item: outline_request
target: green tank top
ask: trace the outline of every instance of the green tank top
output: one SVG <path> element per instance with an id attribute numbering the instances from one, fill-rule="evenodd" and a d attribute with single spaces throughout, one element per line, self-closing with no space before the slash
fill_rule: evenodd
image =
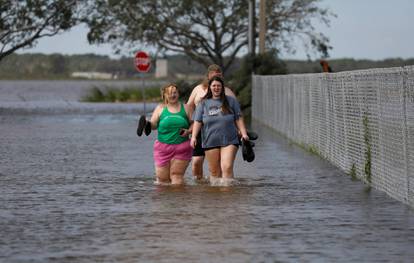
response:
<path id="1" fill-rule="evenodd" d="M 158 124 L 158 138 L 157 136 L 158 141 L 163 143 L 170 144 L 179 144 L 183 142 L 188 140 L 188 137 L 181 137 L 179 134 L 181 128 L 188 129 L 189 127 L 189 122 L 185 110 L 184 106 L 181 102 L 180 107 L 180 111 L 176 113 L 169 112 L 167 107 L 164 107 L 162 111 L 160 116 L 160 120 Z"/>

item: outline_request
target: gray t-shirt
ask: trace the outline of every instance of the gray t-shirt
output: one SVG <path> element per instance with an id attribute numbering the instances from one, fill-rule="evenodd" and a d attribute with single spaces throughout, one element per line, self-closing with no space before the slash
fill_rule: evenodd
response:
<path id="1" fill-rule="evenodd" d="M 237 129 L 235 122 L 241 115 L 240 105 L 234 97 L 226 96 L 227 100 L 228 100 L 231 112 L 226 114 L 224 114 L 221 108 L 222 104 L 221 99 L 210 99 L 202 100 L 197 106 L 193 115 L 193 120 L 196 121 L 202 122 L 203 125 L 201 130 L 202 146 L 204 148 L 208 148 L 224 146 L 235 144 L 239 144 Z"/>

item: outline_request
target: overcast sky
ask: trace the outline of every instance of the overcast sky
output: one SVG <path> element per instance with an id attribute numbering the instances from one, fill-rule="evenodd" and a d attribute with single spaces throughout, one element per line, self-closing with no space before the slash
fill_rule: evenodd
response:
<path id="1" fill-rule="evenodd" d="M 334 48 L 330 52 L 330 58 L 344 58 L 369 59 L 378 60 L 388 58 L 414 58 L 414 0 L 322 0 L 321 6 L 330 8 L 338 17 L 332 18 L 330 27 L 318 26 L 318 29 L 330 38 L 330 45 Z M 29 52 L 73 54 L 77 54 L 92 53 L 112 56 L 112 51 L 110 45 L 89 45 L 86 39 L 86 28 L 79 26 L 70 31 L 54 37 L 41 39 L 34 48 L 22 51 L 25 53 Z M 305 53 L 299 50 L 295 55 L 283 54 L 283 58 L 306 59 Z"/>

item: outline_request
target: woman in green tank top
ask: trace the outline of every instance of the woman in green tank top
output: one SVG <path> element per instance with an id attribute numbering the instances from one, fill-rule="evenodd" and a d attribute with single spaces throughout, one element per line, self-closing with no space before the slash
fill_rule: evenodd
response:
<path id="1" fill-rule="evenodd" d="M 153 113 L 150 121 L 151 129 L 158 131 L 157 139 L 154 143 L 154 159 L 156 174 L 156 178 L 158 183 L 184 184 L 184 174 L 192 157 L 192 150 L 189 139 L 191 114 L 189 107 L 179 101 L 179 95 L 178 88 L 173 84 L 169 84 L 161 89 L 161 95 L 163 102 L 156 107 Z"/>

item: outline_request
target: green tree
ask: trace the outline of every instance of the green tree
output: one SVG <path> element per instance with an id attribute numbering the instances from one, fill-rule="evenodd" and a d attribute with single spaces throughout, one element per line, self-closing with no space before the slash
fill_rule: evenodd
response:
<path id="1" fill-rule="evenodd" d="M 0 61 L 5 57 L 13 53 L 19 49 L 33 46 L 36 42 L 40 38 L 53 36 L 69 29 L 80 21 L 81 13 L 79 9 L 81 0 L 26 0 L 22 1 L 10 0 L 0 0 Z"/>
<path id="2" fill-rule="evenodd" d="M 248 1 L 244 0 L 136 0 L 95 0 L 88 10 L 89 16 L 87 20 L 90 28 L 87 39 L 92 43 L 112 43 L 118 52 L 127 47 L 135 47 L 139 45 L 149 45 L 157 47 L 161 51 L 172 51 L 185 54 L 201 64 L 207 65 L 213 62 L 221 66 L 225 72 L 247 45 L 248 17 Z M 277 49 L 285 49 L 294 52 L 291 42 L 293 37 L 298 37 L 303 40 L 305 45 L 325 55 L 329 49 L 328 40 L 323 34 L 316 32 L 312 22 L 318 20 L 328 25 L 331 14 L 328 10 L 318 6 L 319 0 L 267 0 L 267 47 Z"/>
<path id="3" fill-rule="evenodd" d="M 229 86 L 233 89 L 237 96 L 246 119 L 248 122 L 250 120 L 251 112 L 251 93 L 252 81 L 251 77 L 253 72 L 257 75 L 272 75 L 287 74 L 287 68 L 285 63 L 278 58 L 276 50 L 272 49 L 263 54 L 260 54 L 256 56 L 246 56 L 243 60 L 239 69 L 232 75 L 230 79 Z"/>

